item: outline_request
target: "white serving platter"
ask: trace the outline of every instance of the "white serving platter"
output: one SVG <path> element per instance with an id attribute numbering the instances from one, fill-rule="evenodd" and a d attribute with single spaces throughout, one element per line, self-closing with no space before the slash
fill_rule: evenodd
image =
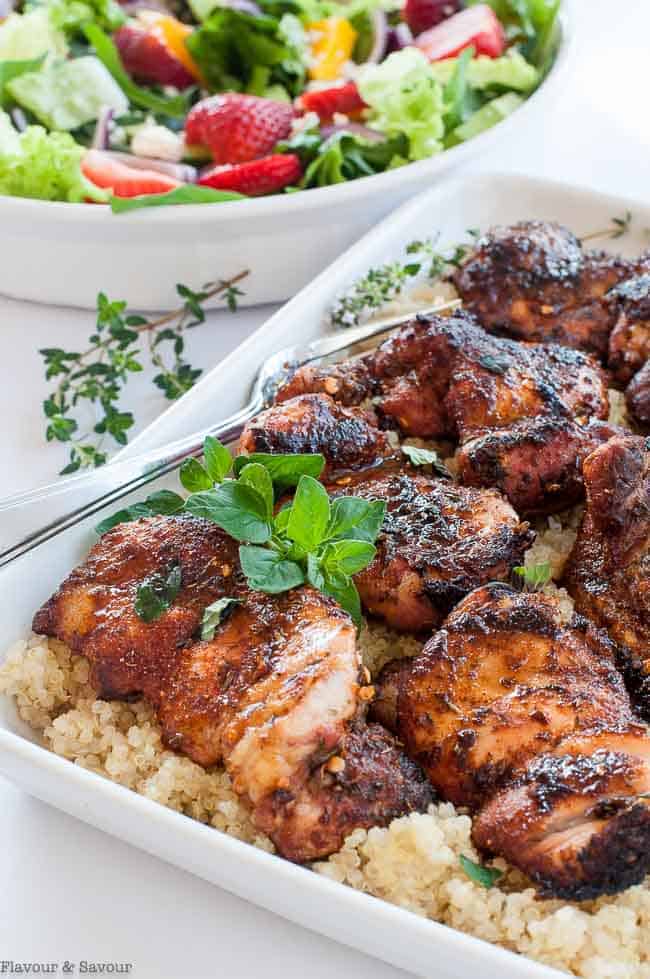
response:
<path id="1" fill-rule="evenodd" d="M 6 698 L 0 698 L 0 772 L 34 795 L 91 824 L 295 922 L 423 976 L 452 979 L 480 974 L 483 979 L 552 979 L 558 972 L 338 884 L 210 829 L 58 757 L 40 746 Z M 647 243 L 644 229 L 650 226 L 650 204 L 560 184 L 509 175 L 456 179 L 409 202 L 371 231 L 206 376 L 189 394 L 171 407 L 122 453 L 134 454 L 200 429 L 241 406 L 259 362 L 268 354 L 292 342 L 320 334 L 324 316 L 334 297 L 368 268 L 399 255 L 406 242 L 440 232 L 442 246 L 465 238 L 466 229 L 533 217 L 558 219 L 580 234 L 609 226 L 612 217 L 632 211 L 631 231 L 619 241 L 601 244 L 628 254 L 638 253 Z M 28 632 L 33 612 L 89 548 L 96 516 L 0 571 L 0 593 L 3 597 L 0 649 Z M 24 513 L 4 514 L 0 540 L 19 536 Z M 78 503 L 84 491 L 74 491 L 71 480 L 67 506 Z M 40 513 L 41 523 L 56 513 Z"/>
<path id="2" fill-rule="evenodd" d="M 572 9 L 577 0 L 562 0 L 558 52 L 554 65 L 536 92 L 514 114 L 475 138 L 426 160 L 348 183 L 291 194 L 216 205 L 189 205 L 147 210 L 116 216 L 107 207 L 21 199 L 0 195 L 0 294 L 42 303 L 94 308 L 98 291 L 127 301 L 131 309 L 156 310 L 172 308 L 178 303 L 174 285 L 180 281 L 195 288 L 214 279 L 228 279 L 243 269 L 251 269 L 242 303 L 248 305 L 283 301 L 300 289 L 378 221 L 414 194 L 436 185 L 443 175 L 494 144 L 515 138 L 534 115 L 539 119 L 553 111 L 554 99 L 564 96 L 574 45 Z M 537 138 L 544 139 L 542 124 Z"/>

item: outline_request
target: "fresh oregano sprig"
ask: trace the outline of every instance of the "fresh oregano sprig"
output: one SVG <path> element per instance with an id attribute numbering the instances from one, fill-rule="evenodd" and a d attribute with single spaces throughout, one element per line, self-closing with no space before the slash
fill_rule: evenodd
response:
<path id="1" fill-rule="evenodd" d="M 377 552 L 374 543 L 385 519 L 385 501 L 370 501 L 352 496 L 331 499 L 319 478 L 326 463 L 322 454 L 256 454 L 234 457 L 217 439 L 208 436 L 204 443 L 203 461 L 194 458 L 186 460 L 180 470 L 180 481 L 190 495 L 186 498 L 167 490 L 152 494 L 146 500 L 117 512 L 95 528 L 102 534 L 119 523 L 154 514 L 188 513 L 215 523 L 240 543 L 239 556 L 243 573 L 251 589 L 278 594 L 307 583 L 335 599 L 349 613 L 358 626 L 361 621 L 361 606 L 353 576 L 368 566 Z M 165 589 L 166 579 L 142 582 L 137 592 L 136 613 L 143 607 L 150 621 L 165 610 L 168 593 Z M 201 634 L 211 637 L 223 614 L 231 609 L 232 602 L 216 602 L 205 611 Z M 277 511 L 278 500 L 291 487 L 295 487 L 293 498 Z"/>
<path id="2" fill-rule="evenodd" d="M 56 384 L 42 404 L 47 423 L 45 438 L 71 444 L 69 461 L 60 474 L 71 474 L 83 468 L 100 466 L 107 460 L 106 439 L 110 438 L 118 445 L 125 445 L 135 420 L 132 412 L 119 409 L 119 401 L 130 376 L 143 370 L 143 338 L 150 361 L 157 370 L 153 381 L 168 400 L 175 400 L 191 388 L 203 371 L 192 367 L 184 358 L 186 330 L 205 322 L 206 316 L 203 305 L 210 298 L 222 296 L 231 312 L 236 310 L 238 297 L 242 294 L 236 285 L 249 273 L 243 272 L 227 281 L 208 283 L 198 293 L 181 284 L 176 287 L 183 304 L 177 309 L 153 320 L 129 313 L 125 301 L 112 301 L 103 293 L 98 294 L 96 326 L 85 352 L 69 351 L 56 347 L 43 348 L 39 352 L 44 358 L 47 380 L 56 379 Z M 80 410 L 90 404 L 96 419 L 89 431 L 80 431 Z"/>
<path id="3" fill-rule="evenodd" d="M 278 594 L 307 583 L 334 598 L 359 625 L 361 621 L 360 599 L 352 578 L 372 561 L 376 552 L 374 543 L 385 517 L 385 502 L 348 497 L 332 500 L 318 478 L 324 466 L 322 455 L 279 455 L 255 454 L 233 458 L 216 439 L 207 439 L 204 448 L 204 464 L 194 459 L 183 464 L 180 475 L 181 481 L 191 494 L 185 502 L 185 511 L 214 522 L 240 543 L 239 556 L 242 570 L 251 589 Z M 296 487 L 293 499 L 276 513 L 277 498 L 290 486 Z M 232 467 L 233 477 L 227 478 Z"/>

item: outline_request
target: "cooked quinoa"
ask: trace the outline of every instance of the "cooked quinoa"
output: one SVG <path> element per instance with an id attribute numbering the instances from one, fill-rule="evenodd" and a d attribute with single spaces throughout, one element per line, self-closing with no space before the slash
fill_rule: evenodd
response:
<path id="1" fill-rule="evenodd" d="M 314 871 L 414 912 L 586 979 L 650 979 L 650 884 L 635 886 L 617 897 L 579 904 L 540 900 L 521 873 L 498 859 L 491 864 L 504 872 L 497 885 L 487 890 L 469 879 L 458 863 L 461 854 L 480 861 L 470 839 L 471 818 L 447 802 L 430 806 L 427 814 L 414 814 L 394 820 L 389 827 L 354 831 L 338 853 L 313 865 Z M 128 704 L 97 700 L 88 682 L 88 663 L 59 641 L 35 636 L 13 644 L 0 668 L 0 691 L 14 698 L 20 717 L 39 733 L 45 746 L 76 764 L 118 782 L 144 796 L 272 853 L 272 841 L 256 830 L 222 767 L 206 769 L 162 746 L 160 729 L 150 707 L 143 701 Z M 561 515 L 537 520 L 537 540 L 526 556 L 527 565 L 548 561 L 557 578 L 575 539 L 581 507 Z M 359 641 L 364 662 L 374 676 L 391 658 L 416 655 L 422 644 L 412 636 L 400 636 L 375 623 L 364 628 Z M 568 618 L 573 606 L 567 593 L 550 582 L 544 590 L 556 596 Z"/>
<path id="2" fill-rule="evenodd" d="M 431 919 L 586 979 L 650 979 L 650 879 L 616 896 L 579 904 L 537 899 L 535 890 L 521 873 L 498 858 L 490 863 L 504 874 L 489 890 L 469 879 L 458 862 L 461 855 L 481 861 L 471 841 L 471 818 L 448 802 L 429 806 L 427 814 L 414 814 L 394 820 L 388 827 L 353 831 L 339 852 L 313 865 L 313 871 Z M 142 795 L 269 852 L 275 851 L 272 842 L 255 828 L 222 767 L 206 769 L 164 747 L 153 710 L 143 701 L 128 704 L 98 700 L 88 682 L 88 662 L 57 640 L 36 636 L 14 643 L 0 668 L 0 691 L 14 698 L 20 717 L 39 734 L 46 747 L 82 767 L 109 778 Z M 583 507 L 578 506 L 560 515 L 539 518 L 533 523 L 538 536 L 524 557 L 526 567 L 548 562 L 554 579 L 559 579 L 576 537 Z M 363 627 L 359 640 L 363 661 L 374 677 L 391 659 L 417 655 L 423 644 L 413 636 L 400 636 L 378 623 Z M 558 600 L 565 622 L 570 619 L 574 604 L 568 593 L 551 581 L 541 589 Z M 610 423 L 627 426 L 624 396 L 610 390 Z M 408 443 L 435 448 L 454 472 L 454 457 L 445 458 L 444 445 L 407 438 Z M 415 297 L 417 304 L 450 298 L 432 290 Z M 382 313 L 405 310 L 404 299 Z"/>

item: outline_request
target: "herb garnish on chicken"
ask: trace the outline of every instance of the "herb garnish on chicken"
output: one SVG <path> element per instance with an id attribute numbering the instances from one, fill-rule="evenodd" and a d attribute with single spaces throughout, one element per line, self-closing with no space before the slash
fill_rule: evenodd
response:
<path id="1" fill-rule="evenodd" d="M 239 543 L 238 559 L 250 588 L 272 594 L 278 594 L 308 583 L 336 600 L 359 626 L 361 619 L 360 601 L 353 577 L 372 561 L 376 553 L 374 542 L 385 518 L 386 504 L 382 499 L 350 497 L 332 500 L 318 478 L 325 468 L 325 457 L 319 454 L 280 454 L 256 453 L 233 458 L 227 448 L 210 436 L 204 441 L 204 462 L 193 458 L 185 461 L 180 471 L 181 482 L 190 495 L 186 500 L 167 491 L 162 512 L 185 513 L 210 521 Z M 155 581 L 148 580 L 138 587 L 136 610 L 141 609 L 143 621 L 151 621 L 168 608 L 172 598 L 168 578 L 158 576 Z M 105 532 L 120 523 L 161 512 L 158 498 L 151 497 L 146 501 L 121 511 L 98 526 L 99 532 Z M 291 502 L 278 509 L 276 503 L 288 487 L 296 487 Z"/>

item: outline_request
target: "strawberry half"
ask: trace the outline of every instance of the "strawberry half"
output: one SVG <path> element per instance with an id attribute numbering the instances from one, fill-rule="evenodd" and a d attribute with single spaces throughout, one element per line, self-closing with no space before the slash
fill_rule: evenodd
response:
<path id="1" fill-rule="evenodd" d="M 477 55 L 486 55 L 493 58 L 499 57 L 505 51 L 506 41 L 503 27 L 491 8 L 486 4 L 479 4 L 463 10 L 417 37 L 414 43 L 432 62 L 456 56 L 471 45 Z"/>
<path id="2" fill-rule="evenodd" d="M 195 83 L 195 78 L 154 32 L 130 23 L 122 26 L 114 33 L 113 38 L 125 70 L 134 78 L 146 82 L 173 86 L 182 90 Z"/>
<path id="3" fill-rule="evenodd" d="M 101 151 L 90 149 L 81 162 L 81 169 L 85 177 L 98 187 L 111 189 L 114 196 L 126 198 L 149 194 L 165 193 L 181 185 L 181 182 L 163 174 L 150 170 L 132 168 L 121 162 L 112 159 Z"/>
<path id="4" fill-rule="evenodd" d="M 185 131 L 185 137 L 187 145 L 199 145 L 209 148 L 217 164 L 232 164 L 243 163 L 268 155 L 279 141 L 285 139 L 289 135 L 294 114 L 292 106 L 269 99 L 238 93 L 226 93 L 212 96 L 201 101 L 192 108 L 187 117 Z"/>
<path id="5" fill-rule="evenodd" d="M 366 105 L 359 92 L 355 82 L 349 82 L 343 85 L 303 93 L 300 98 L 299 103 L 304 112 L 314 112 L 318 115 L 321 122 L 330 122 L 334 114 L 338 113 L 353 116 L 361 111 Z"/>
<path id="6" fill-rule="evenodd" d="M 202 176 L 198 183 L 217 189 L 234 191 L 249 196 L 259 196 L 276 192 L 300 180 L 302 173 L 299 157 L 294 154 L 277 154 L 231 166 L 217 167 Z"/>

